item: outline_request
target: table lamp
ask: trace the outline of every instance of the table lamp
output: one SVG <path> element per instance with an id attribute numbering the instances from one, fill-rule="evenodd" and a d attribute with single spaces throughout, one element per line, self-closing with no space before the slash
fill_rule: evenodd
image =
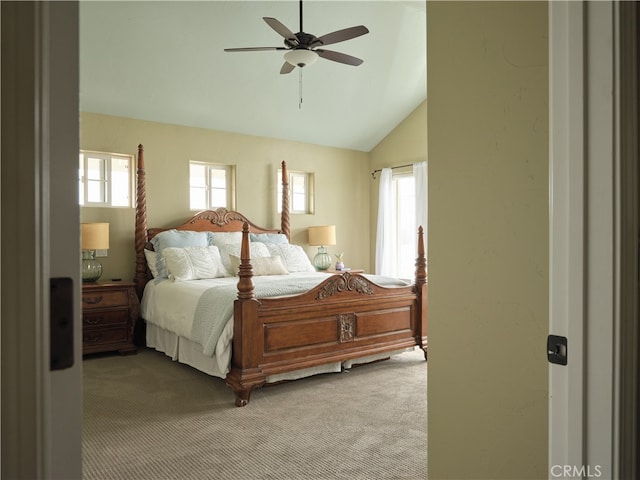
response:
<path id="1" fill-rule="evenodd" d="M 81 230 L 82 266 L 82 278 L 83 282 L 94 282 L 98 280 L 102 274 L 103 268 L 101 264 L 96 258 L 96 250 L 109 250 L 109 223 L 81 223 Z"/>
<path id="2" fill-rule="evenodd" d="M 332 260 L 327 251 L 326 245 L 336 245 L 336 236 L 335 225 L 330 225 L 328 226 L 313 226 L 308 228 L 309 242 L 310 246 L 318 246 L 318 252 L 315 256 L 312 263 L 317 270 L 322 271 L 326 270 L 330 267 Z"/>

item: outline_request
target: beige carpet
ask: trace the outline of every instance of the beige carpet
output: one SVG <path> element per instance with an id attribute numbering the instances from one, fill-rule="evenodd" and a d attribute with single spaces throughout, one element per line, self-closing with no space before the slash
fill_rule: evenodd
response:
<path id="1" fill-rule="evenodd" d="M 323 375 L 254 390 L 248 407 L 234 407 L 234 395 L 221 379 L 212 378 L 189 367 L 173 362 L 162 354 L 146 349 L 133 356 L 108 355 L 84 359 L 84 479 L 169 479 L 262 480 L 344 479 L 355 480 L 427 479 L 426 395 L 427 365 L 420 351 L 394 356 L 390 360 L 355 368 L 348 372 Z"/>

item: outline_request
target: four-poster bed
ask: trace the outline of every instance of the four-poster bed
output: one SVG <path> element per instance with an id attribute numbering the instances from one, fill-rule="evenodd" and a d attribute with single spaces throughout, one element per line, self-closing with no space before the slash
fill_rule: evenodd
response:
<path id="1" fill-rule="evenodd" d="M 374 358 L 417 346 L 423 349 L 426 357 L 427 341 L 427 279 L 422 226 L 419 231 L 415 278 L 413 283 L 400 283 L 385 288 L 372 280 L 373 276 L 346 273 L 335 275 L 308 273 L 299 274 L 320 277 L 311 288 L 301 293 L 261 298 L 260 287 L 265 277 L 255 276 L 250 235 L 266 234 L 290 237 L 290 225 L 288 195 L 283 195 L 280 229 L 267 229 L 256 226 L 242 214 L 224 209 L 200 212 L 180 225 L 161 228 L 147 228 L 144 151 L 141 144 L 138 149 L 136 222 L 135 233 L 136 266 L 134 279 L 138 296 L 162 299 L 164 290 L 171 288 L 171 280 L 161 282 L 151 281 L 147 257 L 151 242 L 163 232 L 211 232 L 214 238 L 223 233 L 238 232 L 239 263 L 236 279 L 222 279 L 234 282 L 234 298 L 226 331 L 230 337 L 230 367 L 211 373 L 224 378 L 235 394 L 237 407 L 248 404 L 252 389 L 286 377 L 287 373 L 319 368 L 328 364 L 354 362 L 363 357 Z M 204 349 L 184 338 L 172 342 L 169 348 L 161 338 L 166 332 L 151 325 L 145 318 L 153 333 L 147 335 L 147 343 L 179 359 L 179 349 L 184 352 Z M 283 193 L 288 191 L 286 165 L 282 162 Z M 201 368 L 190 352 L 185 362 L 209 373 L 206 367 Z M 143 313 L 155 309 L 143 298 Z M 302 282 L 292 273 L 290 282 Z"/>

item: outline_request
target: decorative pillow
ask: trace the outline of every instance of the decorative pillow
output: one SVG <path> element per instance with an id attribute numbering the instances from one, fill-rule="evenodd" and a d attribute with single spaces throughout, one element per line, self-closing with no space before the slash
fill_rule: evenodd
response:
<path id="1" fill-rule="evenodd" d="M 240 256 L 241 248 L 240 242 L 235 244 L 222 244 L 218 246 L 223 263 L 225 267 L 230 275 L 235 275 L 238 273 L 233 269 L 230 258 L 230 255 Z M 271 255 L 265 243 L 252 243 L 250 246 L 250 255 L 252 260 L 258 257 L 267 257 Z"/>
<path id="2" fill-rule="evenodd" d="M 181 281 L 222 277 L 229 276 L 222 262 L 218 247 L 214 246 L 207 246 L 205 247 L 187 247 L 183 248 L 169 247 L 164 249 L 163 253 L 170 278 L 175 281 Z"/>
<path id="3" fill-rule="evenodd" d="M 147 264 L 151 273 L 154 278 L 158 277 L 159 273 L 157 267 L 157 254 L 155 251 L 144 249 L 144 253 L 147 261 Z"/>
<path id="4" fill-rule="evenodd" d="M 258 234 L 250 233 L 250 241 L 253 242 L 271 243 L 280 244 L 289 244 L 288 238 L 284 234 L 276 233 L 275 234 L 269 233 L 260 233 Z"/>
<path id="5" fill-rule="evenodd" d="M 213 238 L 213 244 L 219 247 L 225 244 L 240 244 L 242 239 L 242 232 L 216 232 L 212 234 Z"/>
<path id="6" fill-rule="evenodd" d="M 204 247 L 212 244 L 212 232 L 200 232 L 171 229 L 157 234 L 151 241 L 155 252 L 157 252 L 156 263 L 158 273 L 158 277 L 166 278 L 168 275 L 163 254 L 164 249 L 173 247 L 177 248 L 192 247 Z"/>
<path id="7" fill-rule="evenodd" d="M 303 272 L 312 272 L 316 270 L 311 263 L 306 253 L 302 247 L 298 245 L 288 244 L 268 244 L 267 242 L 266 246 L 271 256 L 280 256 L 285 267 L 290 273 Z"/>
<path id="8" fill-rule="evenodd" d="M 255 276 L 280 275 L 288 275 L 289 273 L 283 264 L 279 256 L 269 256 L 265 257 L 252 257 L 251 262 L 253 274 Z M 236 255 L 230 255 L 231 264 L 236 276 L 238 275 L 240 263 L 240 257 Z"/>

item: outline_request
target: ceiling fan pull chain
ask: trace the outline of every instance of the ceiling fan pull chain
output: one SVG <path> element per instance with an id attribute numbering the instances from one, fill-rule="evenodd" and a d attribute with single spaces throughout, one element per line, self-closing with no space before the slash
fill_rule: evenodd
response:
<path id="1" fill-rule="evenodd" d="M 299 109 L 301 109 L 302 105 L 302 73 L 303 69 L 301 68 L 299 68 Z"/>

